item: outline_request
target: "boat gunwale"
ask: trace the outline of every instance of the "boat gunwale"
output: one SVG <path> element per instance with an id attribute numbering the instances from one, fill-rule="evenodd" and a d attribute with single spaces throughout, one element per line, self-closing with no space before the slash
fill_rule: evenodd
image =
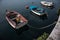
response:
<path id="1" fill-rule="evenodd" d="M 9 23 L 12 27 L 17 29 L 20 28 L 20 26 L 19 27 L 16 27 L 16 26 L 18 26 L 18 25 L 15 25 L 15 27 L 13 27 L 14 24 L 12 24 L 12 22 L 11 22 L 13 20 L 9 21 L 10 19 L 7 17 L 7 15 L 9 15 L 10 14 L 9 11 L 8 12 L 6 12 L 6 18 Z M 24 20 L 26 21 L 23 24 L 21 27 L 22 27 L 28 23 L 28 20 L 19 13 L 15 11 L 12 11 L 17 13 L 13 13 L 21 16 L 21 17 L 23 17 Z M 14 21 L 13 22 L 14 22 Z"/>

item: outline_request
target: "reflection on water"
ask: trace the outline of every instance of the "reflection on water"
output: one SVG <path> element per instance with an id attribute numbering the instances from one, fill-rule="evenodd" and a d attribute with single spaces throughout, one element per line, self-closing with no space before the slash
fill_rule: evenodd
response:
<path id="1" fill-rule="evenodd" d="M 18 34 L 16 35 L 21 35 L 23 32 L 28 30 L 30 28 L 26 25 L 24 26 L 19 29 L 14 29 L 14 31 Z"/>

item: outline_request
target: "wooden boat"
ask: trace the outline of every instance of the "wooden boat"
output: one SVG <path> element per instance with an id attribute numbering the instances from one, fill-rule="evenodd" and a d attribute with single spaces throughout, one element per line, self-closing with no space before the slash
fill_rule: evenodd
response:
<path id="1" fill-rule="evenodd" d="M 46 13 L 43 8 L 39 8 L 35 6 L 30 6 L 30 8 L 31 12 L 32 12 L 37 15 L 39 16 L 43 15 L 47 14 Z"/>
<path id="2" fill-rule="evenodd" d="M 6 14 L 6 18 L 8 22 L 14 29 L 18 29 L 22 27 L 28 23 L 28 20 L 22 16 L 22 15 L 15 11 L 7 11 Z"/>
<path id="3" fill-rule="evenodd" d="M 40 3 L 45 6 L 46 6 L 50 7 L 54 5 L 53 2 L 43 1 L 40 2 Z"/>

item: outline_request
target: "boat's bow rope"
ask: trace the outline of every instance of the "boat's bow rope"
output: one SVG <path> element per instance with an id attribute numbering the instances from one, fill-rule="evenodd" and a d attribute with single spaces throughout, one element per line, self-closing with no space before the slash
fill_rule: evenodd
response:
<path id="1" fill-rule="evenodd" d="M 45 26 L 41 28 L 32 27 L 31 25 L 27 24 L 29 27 L 36 29 L 43 29 L 51 26 L 57 23 L 55 22 L 57 21 L 53 22 L 52 24 Z"/>

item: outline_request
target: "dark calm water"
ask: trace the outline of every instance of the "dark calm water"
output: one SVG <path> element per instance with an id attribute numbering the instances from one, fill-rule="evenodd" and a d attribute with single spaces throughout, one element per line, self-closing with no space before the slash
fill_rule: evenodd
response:
<path id="1" fill-rule="evenodd" d="M 52 9 L 46 8 L 48 7 L 43 7 L 40 3 L 41 0 L 0 0 L 0 36 L 1 40 L 33 40 L 33 39 L 38 37 L 42 32 L 46 31 L 47 32 L 51 32 L 51 31 L 54 26 L 52 26 L 48 28 L 42 30 L 38 29 L 35 28 L 41 28 L 48 25 L 52 23 L 58 18 L 57 13 L 57 11 L 60 6 L 60 0 L 47 0 L 45 1 L 50 1 L 54 2 L 54 8 Z M 18 32 L 17 32 L 13 29 L 12 28 L 8 23 L 6 19 L 5 20 L 6 9 L 11 10 L 12 10 L 16 11 L 20 13 L 27 19 L 28 19 L 29 23 L 28 21 L 29 26 L 28 29 L 25 25 L 26 28 L 23 28 L 17 31 L 20 31 Z M 30 10 L 25 9 L 25 6 L 28 5 L 30 6 L 33 5 L 43 8 L 47 11 L 48 17 L 44 17 L 42 18 L 35 15 L 30 12 Z M 33 4 L 31 3 L 34 2 Z M 33 27 L 33 28 L 32 29 L 32 27 Z M 26 30 L 25 31 L 25 29 L 26 29 Z M 20 32 L 21 31 L 23 32 Z"/>

